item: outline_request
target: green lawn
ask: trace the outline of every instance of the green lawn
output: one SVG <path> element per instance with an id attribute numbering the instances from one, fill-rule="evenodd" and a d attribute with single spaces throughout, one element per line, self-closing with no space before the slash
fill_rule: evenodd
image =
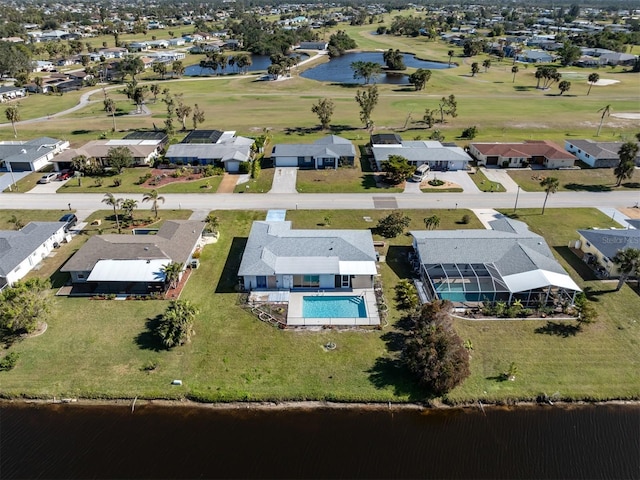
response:
<path id="1" fill-rule="evenodd" d="M 234 193 L 264 193 L 269 191 L 272 187 L 275 168 L 262 168 L 257 179 L 251 179 L 247 182 L 236 185 L 234 189 Z"/>
<path id="2" fill-rule="evenodd" d="M 58 221 L 61 216 L 69 212 L 66 210 L 0 210 L 0 230 L 10 230 L 14 229 L 14 224 L 9 221 L 13 215 L 25 225 L 32 221 Z"/>
<path id="3" fill-rule="evenodd" d="M 505 192 L 506 190 L 502 184 L 497 182 L 493 182 L 489 181 L 485 174 L 479 169 L 476 169 L 475 173 L 468 174 L 479 189 L 484 192 Z"/>
<path id="4" fill-rule="evenodd" d="M 145 224 L 139 228 L 159 228 L 167 220 L 185 220 L 189 218 L 193 212 L 190 210 L 171 210 L 162 208 L 162 202 L 158 203 L 158 217 L 156 218 L 152 212 L 146 208 L 147 204 L 143 204 L 144 210 L 136 209 L 133 213 L 134 219 Z M 91 235 L 103 233 L 117 233 L 117 227 L 114 214 L 112 209 L 96 210 L 85 220 L 87 225 L 82 231 L 84 235 Z M 124 234 L 133 225 L 126 225 L 129 219 L 124 216 L 120 208 L 118 211 L 119 220 Z M 93 225 L 93 221 L 99 221 L 100 225 Z M 142 207 L 139 203 L 138 207 Z"/>
<path id="5" fill-rule="evenodd" d="M 297 190 L 301 193 L 363 193 L 378 190 L 390 193 L 402 192 L 403 188 L 395 186 L 387 186 L 385 183 L 376 183 L 376 176 L 373 172 L 363 171 L 360 166 L 358 161 L 354 167 L 341 167 L 337 169 L 313 170 L 299 170 L 297 174 Z"/>
<path id="6" fill-rule="evenodd" d="M 598 169 L 562 170 L 555 170 L 551 171 L 543 170 L 526 170 L 522 171 L 510 170 L 508 172 L 512 179 L 518 183 L 524 191 L 545 191 L 540 182 L 547 177 L 555 177 L 559 179 L 560 183 L 558 191 L 579 191 L 604 192 L 616 190 L 635 189 L 640 189 L 640 182 L 637 178 L 624 181 L 620 187 L 616 187 L 617 180 L 613 172 L 613 168 L 600 168 Z"/>

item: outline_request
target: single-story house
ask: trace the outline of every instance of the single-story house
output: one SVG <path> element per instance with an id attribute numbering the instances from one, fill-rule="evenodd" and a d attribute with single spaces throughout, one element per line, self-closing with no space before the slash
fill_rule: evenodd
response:
<path id="1" fill-rule="evenodd" d="M 610 65 L 623 65 L 632 66 L 636 62 L 638 57 L 635 55 L 627 53 L 612 52 L 603 54 L 599 57 L 601 64 Z"/>
<path id="2" fill-rule="evenodd" d="M 416 258 L 415 267 L 419 270 L 420 282 L 420 296 L 423 301 L 431 301 L 435 299 L 447 299 L 455 303 L 463 304 L 500 301 L 511 303 L 519 299 L 525 307 L 541 304 L 553 304 L 565 301 L 573 302 L 580 289 L 554 257 L 543 237 L 534 233 L 522 222 L 506 218 L 502 218 L 490 222 L 491 229 L 473 230 L 443 230 L 411 231 Z"/>
<path id="3" fill-rule="evenodd" d="M 181 263 L 184 270 L 191 263 L 192 257 L 200 242 L 205 225 L 205 222 L 188 220 L 167 220 L 155 234 L 143 235 L 119 234 L 97 235 L 90 238 L 66 263 L 60 270 L 70 274 L 73 287 L 76 293 L 93 294 L 97 293 L 136 294 L 144 294 L 165 290 L 167 286 L 166 277 L 162 270 L 170 263 Z"/>
<path id="4" fill-rule="evenodd" d="M 22 87 L 6 86 L 0 86 L 0 102 L 4 103 L 4 102 L 12 100 L 17 98 L 21 98 L 26 97 L 26 89 Z"/>
<path id="5" fill-rule="evenodd" d="M 367 289 L 373 288 L 377 259 L 371 232 L 367 230 L 292 230 L 290 221 L 254 221 L 242 258 L 238 274 L 245 290 L 304 290 L 309 291 L 332 290 Z"/>
<path id="6" fill-rule="evenodd" d="M 575 140 L 565 140 L 565 149 L 573 154 L 580 160 L 591 167 L 596 168 L 616 167 L 620 161 L 618 153 L 624 142 L 600 142 L 588 139 L 577 139 Z M 640 152 L 635 160 L 636 166 L 640 166 Z"/>
<path id="7" fill-rule="evenodd" d="M 7 170 L 18 172 L 25 171 L 37 171 L 53 162 L 54 156 L 69 147 L 69 142 L 65 140 L 60 140 L 48 137 L 42 137 L 26 141 L 0 141 L 0 166 Z"/>
<path id="8" fill-rule="evenodd" d="M 612 260 L 619 251 L 629 248 L 635 248 L 640 249 L 640 230 L 636 228 L 622 229 L 595 229 L 578 230 L 579 239 L 574 246 L 583 252 L 583 259 L 586 263 L 590 264 L 606 276 L 611 277 L 615 277 L 619 276 L 619 270 Z"/>
<path id="9" fill-rule="evenodd" d="M 429 164 L 431 170 L 465 170 L 472 158 L 460 147 L 454 144 L 446 144 L 436 141 L 403 141 L 398 134 L 386 134 L 384 135 L 371 135 L 371 150 L 378 170 L 382 169 L 382 162 L 386 161 L 392 155 L 397 155 L 406 158 L 410 164 L 417 167 L 425 163 Z"/>
<path id="10" fill-rule="evenodd" d="M 132 42 L 127 45 L 128 52 L 140 52 L 145 51 L 150 49 L 148 42 Z"/>
<path id="11" fill-rule="evenodd" d="M 477 161 L 479 165 L 496 165 L 508 168 L 515 168 L 536 165 L 549 169 L 553 169 L 573 167 L 577 158 L 555 143 L 548 141 L 526 141 L 514 143 L 469 143 L 469 152 Z"/>
<path id="12" fill-rule="evenodd" d="M 178 38 L 173 38 L 168 41 L 170 46 L 181 46 L 185 45 L 186 42 L 184 38 L 180 37 L 176 37 Z"/>
<path id="13" fill-rule="evenodd" d="M 540 50 L 524 50 L 516 55 L 516 61 L 527 63 L 550 63 L 554 61 L 555 57 L 547 52 Z"/>
<path id="14" fill-rule="evenodd" d="M 65 230 L 66 222 L 31 222 L 19 230 L 0 230 L 0 290 L 8 285 L 11 285 L 22 278 L 46 257 L 65 239 Z"/>
<path id="15" fill-rule="evenodd" d="M 353 166 L 356 155 L 356 149 L 352 142 L 344 138 L 333 135 L 329 135 L 318 140 L 311 144 L 277 144 L 273 147 L 271 155 L 274 166 L 279 167 L 297 167 L 311 169 L 323 169 L 330 168 L 337 169 L 338 166 L 346 165 Z"/>
<path id="16" fill-rule="evenodd" d="M 246 137 L 236 136 L 234 131 L 223 132 L 215 130 L 197 130 L 192 132 L 180 143 L 169 146 L 164 158 L 172 163 L 179 163 L 195 165 L 204 165 L 211 164 L 224 167 L 227 172 L 239 172 L 241 163 L 251 162 L 252 156 L 252 148 L 254 140 Z"/>
<path id="17" fill-rule="evenodd" d="M 146 165 L 152 162 L 158 155 L 162 147 L 162 141 L 157 139 L 113 139 L 111 140 L 93 140 L 78 148 L 66 150 L 63 154 L 57 156 L 52 162 L 56 171 L 71 167 L 72 159 L 77 156 L 83 155 L 88 159 L 94 159 L 104 166 L 108 166 L 107 159 L 109 155 L 109 151 L 113 148 L 124 146 L 131 152 L 134 166 Z"/>

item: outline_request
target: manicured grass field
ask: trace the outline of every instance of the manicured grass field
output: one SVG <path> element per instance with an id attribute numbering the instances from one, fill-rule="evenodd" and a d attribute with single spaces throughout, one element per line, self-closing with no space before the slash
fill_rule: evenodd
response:
<path id="1" fill-rule="evenodd" d="M 525 191 L 545 191 L 540 182 L 547 177 L 555 177 L 559 179 L 560 183 L 558 191 L 579 191 L 602 192 L 617 190 L 634 189 L 640 189 L 640 178 L 635 178 L 623 181 L 620 187 L 616 187 L 617 180 L 613 172 L 613 168 L 603 168 L 601 169 L 559 170 L 548 171 L 546 170 L 527 170 L 523 171 L 509 170 L 508 173 Z"/>
<path id="2" fill-rule="evenodd" d="M 476 169 L 475 173 L 469 174 L 470 177 L 479 189 L 484 192 L 505 192 L 506 190 L 501 183 L 489 181 L 485 174 L 479 169 Z"/>

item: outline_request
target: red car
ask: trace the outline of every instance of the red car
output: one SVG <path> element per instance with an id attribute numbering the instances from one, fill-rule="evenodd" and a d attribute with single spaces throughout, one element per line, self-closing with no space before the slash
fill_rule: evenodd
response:
<path id="1" fill-rule="evenodd" d="M 73 175 L 73 171 L 69 170 L 62 170 L 57 176 L 57 180 L 61 180 L 60 181 L 69 179 Z"/>

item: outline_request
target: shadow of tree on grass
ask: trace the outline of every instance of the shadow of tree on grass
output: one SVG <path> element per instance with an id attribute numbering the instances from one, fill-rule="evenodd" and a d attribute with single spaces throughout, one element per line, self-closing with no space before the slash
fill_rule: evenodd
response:
<path id="1" fill-rule="evenodd" d="M 535 333 L 540 334 L 552 335 L 561 337 L 566 338 L 577 335 L 581 330 L 580 326 L 578 325 L 567 323 L 561 323 L 548 321 L 544 326 L 539 327 L 534 330 Z"/>
<path id="2" fill-rule="evenodd" d="M 145 324 L 146 330 L 140 333 L 135 337 L 135 341 L 139 348 L 145 350 L 151 350 L 157 352 L 166 350 L 160 338 L 155 333 L 161 318 L 160 314 L 155 317 L 147 319 Z"/>

